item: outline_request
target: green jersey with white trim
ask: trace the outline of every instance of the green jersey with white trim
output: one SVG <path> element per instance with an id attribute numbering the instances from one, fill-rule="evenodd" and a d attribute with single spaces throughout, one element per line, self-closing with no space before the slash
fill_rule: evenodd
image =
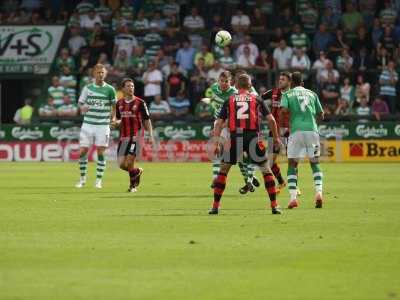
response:
<path id="1" fill-rule="evenodd" d="M 103 84 L 103 86 L 99 86 L 94 83 L 91 83 L 86 85 L 83 89 L 79 98 L 79 103 L 88 106 L 89 108 L 88 112 L 85 113 L 83 123 L 94 125 L 109 125 L 110 121 L 112 108 L 116 103 L 116 92 L 113 86 L 106 83 Z"/>
<path id="2" fill-rule="evenodd" d="M 223 91 L 222 91 L 217 81 L 216 83 L 212 84 L 210 88 L 211 90 L 211 100 L 210 105 L 212 109 L 213 114 L 215 118 L 218 118 L 219 113 L 224 103 L 230 99 L 228 98 L 236 93 L 237 93 L 237 89 L 231 85 L 227 90 Z"/>
<path id="3" fill-rule="evenodd" d="M 298 86 L 286 92 L 282 95 L 281 102 L 281 107 L 288 109 L 290 114 L 290 132 L 293 133 L 297 131 L 311 131 L 318 132 L 318 128 L 316 120 L 316 115 L 322 113 L 323 110 L 318 97 L 316 93 L 303 87 Z"/>

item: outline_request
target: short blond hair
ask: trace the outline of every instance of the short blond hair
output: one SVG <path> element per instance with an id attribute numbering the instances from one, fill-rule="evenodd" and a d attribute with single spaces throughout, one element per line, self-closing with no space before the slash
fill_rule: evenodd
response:
<path id="1" fill-rule="evenodd" d="M 105 69 L 107 71 L 106 67 L 104 66 L 106 65 L 100 64 L 96 64 L 93 69 L 93 71 L 95 71 L 99 69 Z"/>

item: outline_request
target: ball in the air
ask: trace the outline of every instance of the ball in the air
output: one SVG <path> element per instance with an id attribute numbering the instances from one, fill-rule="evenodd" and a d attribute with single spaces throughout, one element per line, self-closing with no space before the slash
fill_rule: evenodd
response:
<path id="1" fill-rule="evenodd" d="M 230 44 L 230 43 L 232 39 L 231 35 L 228 31 L 222 30 L 218 32 L 217 33 L 215 37 L 215 43 L 220 47 L 224 47 Z"/>

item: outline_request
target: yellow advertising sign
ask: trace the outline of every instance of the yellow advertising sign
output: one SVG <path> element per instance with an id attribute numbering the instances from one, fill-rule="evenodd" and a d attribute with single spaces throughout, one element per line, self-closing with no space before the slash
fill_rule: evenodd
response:
<path id="1" fill-rule="evenodd" d="M 327 140 L 322 143 L 322 156 L 328 161 L 349 161 L 354 162 L 358 161 L 379 162 L 400 162 L 400 140 L 345 140 L 347 141 L 339 140 Z"/>

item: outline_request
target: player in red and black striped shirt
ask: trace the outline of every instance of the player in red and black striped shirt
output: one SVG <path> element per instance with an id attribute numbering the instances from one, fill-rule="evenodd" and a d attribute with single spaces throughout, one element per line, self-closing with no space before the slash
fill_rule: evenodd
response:
<path id="1" fill-rule="evenodd" d="M 135 96 L 134 93 L 134 83 L 132 79 L 127 78 L 122 81 L 122 88 L 124 97 L 117 102 L 116 107 L 116 120 L 111 124 L 115 127 L 120 127 L 120 139 L 118 147 L 118 158 L 120 168 L 128 172 L 130 177 L 130 183 L 129 192 L 136 192 L 136 189 L 140 182 L 140 177 L 143 171 L 143 168 L 135 168 L 134 165 L 135 159 L 138 152 L 139 140 L 141 130 L 143 126 L 149 133 L 150 139 L 153 142 L 153 132 L 148 109 L 144 100 Z"/>
<path id="2" fill-rule="evenodd" d="M 282 72 L 279 77 L 278 86 L 268 91 L 262 95 L 262 99 L 271 101 L 271 112 L 275 119 L 277 124 L 278 132 L 280 134 L 281 138 L 287 140 L 289 133 L 289 114 L 281 114 L 281 110 L 280 103 L 282 94 L 290 89 L 291 79 L 291 74 L 288 72 Z M 277 190 L 278 194 L 286 185 L 286 182 L 283 178 L 281 174 L 279 165 L 277 163 L 277 159 L 279 154 L 281 150 L 281 144 L 273 144 L 273 160 L 271 168 L 272 171 L 279 184 Z M 272 137 L 271 133 L 269 137 Z"/>
<path id="3" fill-rule="evenodd" d="M 275 120 L 269 110 L 261 100 L 255 95 L 250 93 L 251 83 L 250 77 L 246 74 L 241 74 L 238 79 L 238 84 L 239 92 L 230 97 L 229 101 L 225 102 L 215 123 L 214 131 L 215 145 L 215 154 L 219 155 L 221 151 L 221 146 L 218 140 L 222 129 L 227 121 L 227 126 L 230 132 L 230 147 L 224 147 L 223 159 L 218 176 L 214 182 L 214 200 L 213 205 L 209 213 L 218 215 L 221 198 L 225 188 L 227 175 L 232 165 L 238 161 L 243 160 L 243 156 L 246 155 L 251 163 L 258 165 L 263 175 L 265 188 L 269 196 L 273 215 L 281 213 L 276 200 L 276 193 L 274 177 L 269 167 L 267 159 L 267 155 L 261 132 L 261 125 L 262 117 L 266 117 L 274 138 L 274 142 L 280 143 L 280 138 L 278 134 Z"/>

